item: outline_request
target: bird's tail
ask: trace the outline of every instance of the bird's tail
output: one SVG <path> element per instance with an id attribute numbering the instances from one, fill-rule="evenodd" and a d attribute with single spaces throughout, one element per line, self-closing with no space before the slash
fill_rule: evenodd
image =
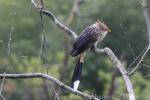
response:
<path id="1" fill-rule="evenodd" d="M 82 71 L 82 67 L 84 60 L 85 52 L 81 53 L 77 58 L 77 59 L 74 71 L 72 79 L 71 86 L 74 90 L 77 90 L 79 85 Z"/>

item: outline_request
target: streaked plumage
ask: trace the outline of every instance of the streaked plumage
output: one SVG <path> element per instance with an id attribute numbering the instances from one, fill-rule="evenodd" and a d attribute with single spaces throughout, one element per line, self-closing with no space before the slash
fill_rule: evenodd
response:
<path id="1" fill-rule="evenodd" d="M 103 40 L 103 39 L 107 34 L 108 31 L 110 31 L 105 24 L 99 21 L 94 24 L 85 28 L 81 33 L 80 35 L 73 45 L 73 50 L 72 48 L 71 54 L 72 56 L 76 56 L 89 48 L 94 45 Z"/>
<path id="2" fill-rule="evenodd" d="M 78 56 L 77 59 L 75 68 L 72 79 L 71 87 L 75 90 L 77 90 L 79 85 L 82 72 L 82 67 L 84 60 L 84 54 L 86 54 L 82 52 L 86 51 L 89 47 L 90 48 L 97 45 L 98 42 L 102 41 L 107 34 L 109 31 L 110 33 L 110 29 L 103 23 L 99 21 L 97 22 L 92 25 L 87 27 L 82 31 L 80 35 L 75 42 L 74 41 L 72 52 L 71 50 L 71 54 L 74 58 L 74 56 Z M 80 56 L 77 55 L 81 54 L 80 55 Z"/>

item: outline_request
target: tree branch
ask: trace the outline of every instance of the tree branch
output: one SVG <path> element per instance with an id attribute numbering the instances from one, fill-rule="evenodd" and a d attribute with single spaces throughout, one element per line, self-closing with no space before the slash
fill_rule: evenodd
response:
<path id="1" fill-rule="evenodd" d="M 145 19 L 146 24 L 148 33 L 148 37 L 149 43 L 148 41 L 148 46 L 141 57 L 139 61 L 136 65 L 130 73 L 129 71 L 129 75 L 130 75 L 134 74 L 137 69 L 138 69 L 140 65 L 144 60 L 145 57 L 150 49 L 150 26 L 149 28 L 150 24 L 150 0 L 139 0 L 141 4 L 141 5 L 143 8 Z"/>
<path id="2" fill-rule="evenodd" d="M 71 88 L 63 83 L 57 79 L 47 74 L 38 73 L 34 73 L 20 74 L 8 74 L 4 73 L 6 74 L 0 74 L 0 78 L 3 79 L 5 75 L 5 79 L 10 79 L 25 78 L 25 79 L 32 78 L 40 78 L 48 80 L 53 82 L 62 88 L 74 94 L 82 97 L 83 98 L 87 100 L 92 100 L 90 99 L 95 100 L 99 100 L 93 96 L 91 96 L 87 94 L 83 93 L 79 91 L 75 91 Z"/>
<path id="3" fill-rule="evenodd" d="M 118 59 L 110 48 L 106 47 L 103 49 L 96 48 L 95 51 L 95 52 L 99 54 L 102 53 L 106 53 L 114 65 L 118 68 L 121 73 L 126 85 L 127 91 L 128 89 L 129 96 L 129 100 L 135 100 L 135 93 L 134 95 L 133 87 L 127 72 L 123 65 L 122 64 Z"/>
<path id="4" fill-rule="evenodd" d="M 7 100 L 6 99 L 3 95 L 2 92 L 5 79 L 5 73 L 4 71 L 4 76 L 1 83 L 0 91 L 0 95 L 3 100 Z"/>
<path id="5" fill-rule="evenodd" d="M 145 58 L 147 54 L 150 49 L 150 43 L 147 48 L 141 57 L 139 61 L 136 65 L 136 66 L 131 70 L 132 71 L 127 74 L 130 75 L 134 74 L 137 69 L 138 69 L 140 65 L 144 60 L 144 58 Z"/>
<path id="6" fill-rule="evenodd" d="M 61 23 L 52 12 L 43 8 L 41 10 L 41 7 L 36 4 L 34 0 L 31 0 L 31 2 L 37 10 L 37 11 L 42 13 L 43 14 L 48 16 L 56 25 L 66 33 L 68 33 L 73 39 L 74 40 L 78 37 L 77 34 Z"/>

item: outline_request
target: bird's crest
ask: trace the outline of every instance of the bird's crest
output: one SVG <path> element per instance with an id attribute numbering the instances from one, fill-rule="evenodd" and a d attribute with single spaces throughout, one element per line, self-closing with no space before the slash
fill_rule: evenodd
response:
<path id="1" fill-rule="evenodd" d="M 97 27 L 104 31 L 106 31 L 111 32 L 111 31 L 106 24 L 105 25 L 102 21 L 98 20 L 97 20 L 95 24 L 96 24 Z"/>

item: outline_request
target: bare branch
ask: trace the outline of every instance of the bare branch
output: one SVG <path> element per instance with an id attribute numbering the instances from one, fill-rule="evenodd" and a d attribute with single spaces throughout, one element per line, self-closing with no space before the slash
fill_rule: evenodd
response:
<path id="1" fill-rule="evenodd" d="M 28 78 L 40 78 L 48 80 L 53 82 L 62 88 L 70 92 L 83 98 L 87 100 L 92 100 L 90 99 L 94 100 L 98 100 L 100 99 L 93 97 L 95 96 L 91 96 L 82 92 L 78 91 L 75 91 L 70 87 L 66 85 L 57 79 L 47 74 L 39 73 L 28 73 L 26 74 L 0 74 L 0 78 L 2 79 L 5 75 L 5 79 L 12 79 L 23 78 L 27 79 Z"/>
<path id="2" fill-rule="evenodd" d="M 54 97 L 55 95 L 56 100 L 60 100 L 59 96 L 56 90 L 55 89 L 55 88 L 52 82 L 50 80 L 50 84 L 54 92 Z"/>
<path id="3" fill-rule="evenodd" d="M 36 4 L 34 0 L 31 0 L 31 2 L 35 7 L 35 8 L 39 9 L 38 5 Z"/>
<path id="4" fill-rule="evenodd" d="M 68 33 L 70 36 L 71 34 L 71 36 L 74 40 L 78 37 L 75 32 L 74 32 L 65 26 L 59 21 L 58 21 L 53 13 L 47 10 L 38 10 L 38 11 L 43 13 L 45 15 L 49 16 L 49 17 L 58 27 L 64 31 L 66 32 L 64 33 Z"/>
<path id="5" fill-rule="evenodd" d="M 6 100 L 6 99 L 3 95 L 2 93 L 4 81 L 5 81 L 5 75 L 6 77 L 5 73 L 6 74 L 4 71 L 4 77 L 3 77 L 0 89 L 0 96 L 4 99 L 2 100 Z"/>
<path id="6" fill-rule="evenodd" d="M 150 26 L 149 28 L 150 24 L 150 0 L 138 0 L 140 1 L 144 11 L 144 14 L 147 27 L 148 33 L 148 37 L 149 43 L 148 41 L 148 46 L 143 54 L 140 59 L 136 66 L 135 65 L 134 69 L 128 74 L 131 75 L 138 69 L 140 65 L 144 60 L 145 57 L 150 49 Z"/>
<path id="7" fill-rule="evenodd" d="M 127 91 L 128 89 L 129 96 L 129 100 L 135 100 L 135 95 L 133 89 L 133 87 L 127 72 L 123 65 L 122 64 L 118 59 L 110 48 L 107 47 L 103 49 L 96 48 L 95 51 L 95 52 L 99 54 L 100 53 L 106 53 L 114 65 L 118 68 L 121 73 L 126 85 Z"/>
<path id="8" fill-rule="evenodd" d="M 5 71 L 4 73 L 4 77 L 3 77 L 0 89 L 0 95 L 2 93 L 4 81 L 5 81 Z"/>
<path id="9" fill-rule="evenodd" d="M 128 73 L 130 70 L 132 66 L 133 68 L 133 66 L 140 58 L 145 52 L 147 48 L 146 46 L 138 55 L 134 60 L 133 63 L 132 61 L 128 68 Z"/>
<path id="10" fill-rule="evenodd" d="M 144 61 L 144 59 L 150 49 L 150 43 L 147 48 L 140 59 L 136 66 L 135 65 L 134 69 L 128 74 L 131 75 L 134 73 L 135 73 L 135 71 L 139 68 L 140 64 Z"/>
<path id="11" fill-rule="evenodd" d="M 64 33 L 68 33 L 70 36 L 71 34 L 71 36 L 73 39 L 74 40 L 78 37 L 77 34 L 68 28 L 59 21 L 52 12 L 43 8 L 44 9 L 39 8 L 41 7 L 37 5 L 34 0 L 31 0 L 32 3 L 37 10 L 37 11 L 42 13 L 43 14 L 48 16 L 58 27 L 64 31 L 66 32 Z"/>
<path id="12" fill-rule="evenodd" d="M 146 64 L 144 64 L 142 65 L 150 69 L 150 66 Z"/>

